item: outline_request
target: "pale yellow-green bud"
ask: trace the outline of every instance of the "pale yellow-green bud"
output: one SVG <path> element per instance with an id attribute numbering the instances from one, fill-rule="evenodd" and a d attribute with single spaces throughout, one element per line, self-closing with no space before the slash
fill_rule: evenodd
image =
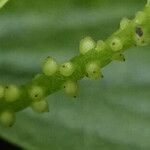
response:
<path id="1" fill-rule="evenodd" d="M 15 116 L 13 112 L 7 111 L 5 111 L 1 113 L 0 116 L 0 120 L 1 124 L 5 126 L 6 127 L 10 127 L 14 124 L 15 118 Z"/>
<path id="2" fill-rule="evenodd" d="M 29 95 L 32 100 L 39 101 L 44 97 L 44 91 L 42 87 L 38 86 L 34 85 L 36 86 L 32 86 L 29 90 Z"/>
<path id="3" fill-rule="evenodd" d="M 135 41 L 138 46 L 145 46 L 150 42 L 150 38 L 144 36 L 140 37 L 136 35 L 135 36 Z"/>
<path id="4" fill-rule="evenodd" d="M 44 63 L 43 64 L 43 68 L 42 66 L 43 72 L 44 74 L 48 76 L 50 76 L 54 74 L 54 72 L 55 74 L 58 68 L 58 66 L 55 60 L 51 57 L 47 57 Z"/>
<path id="5" fill-rule="evenodd" d="M 37 101 L 32 103 L 31 106 L 33 110 L 40 113 L 44 112 L 48 112 L 49 110 L 49 109 L 47 101 L 43 100 L 39 101 Z"/>
<path id="6" fill-rule="evenodd" d="M 97 43 L 95 50 L 98 52 L 99 52 L 103 51 L 106 47 L 106 43 L 102 40 L 99 40 Z"/>
<path id="7" fill-rule="evenodd" d="M 77 95 L 78 87 L 77 82 L 73 81 L 66 81 L 68 82 L 64 83 L 63 87 L 65 92 L 67 92 L 65 93 L 71 96 L 74 97 L 78 96 Z"/>
<path id="8" fill-rule="evenodd" d="M 88 77 L 94 80 L 102 78 L 103 76 L 101 72 L 101 69 L 99 64 L 95 62 L 91 62 L 92 63 L 88 63 L 86 66 L 86 71 L 88 75 Z"/>
<path id="9" fill-rule="evenodd" d="M 110 46 L 113 51 L 118 51 L 122 50 L 123 46 L 122 42 L 120 38 L 115 37 L 111 40 L 110 45 Z"/>
<path id="10" fill-rule="evenodd" d="M 127 28 L 127 27 L 130 23 L 131 21 L 127 18 L 123 18 L 120 23 L 120 29 L 123 30 L 126 28 Z"/>
<path id="11" fill-rule="evenodd" d="M 90 37 L 86 37 L 80 41 L 79 50 L 81 54 L 84 54 L 91 50 L 95 48 L 96 44 L 94 40 Z"/>
<path id="12" fill-rule="evenodd" d="M 63 63 L 60 67 L 59 72 L 60 70 L 60 74 L 62 74 L 64 76 L 71 76 L 73 74 L 74 70 L 74 66 L 72 62 L 67 62 Z"/>
<path id="13" fill-rule="evenodd" d="M 125 61 L 125 59 L 124 55 L 120 53 L 117 53 L 112 56 L 112 60 L 120 61 L 122 61 L 120 62 Z"/>
<path id="14" fill-rule="evenodd" d="M 19 88 L 15 85 L 10 85 L 5 87 L 4 95 L 5 101 L 9 102 L 13 102 L 19 99 L 20 93 L 20 92 Z"/>

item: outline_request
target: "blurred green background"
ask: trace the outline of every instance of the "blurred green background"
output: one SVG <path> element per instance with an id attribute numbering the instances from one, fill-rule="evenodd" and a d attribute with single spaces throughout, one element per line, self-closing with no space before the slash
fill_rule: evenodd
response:
<path id="1" fill-rule="evenodd" d="M 66 96 L 62 91 L 53 94 L 48 97 L 50 109 L 49 113 L 40 115 L 34 112 L 29 108 L 16 114 L 17 119 L 15 125 L 9 129 L 0 126 L 0 137 L 1 137 L 27 150 L 118 150 L 150 150 L 150 57 L 150 46 L 127 50 L 125 54 L 127 62 L 123 63 L 114 62 L 103 69 L 105 78 L 101 81 L 92 81 L 85 79 L 80 82 L 80 89 L 79 96 L 76 101 Z M 0 13 L 0 83 L 5 84 L 12 83 L 19 84 L 23 84 L 32 79 L 35 75 L 41 71 L 41 63 L 44 58 L 49 55 L 53 56 L 60 62 L 67 60 L 78 53 L 78 44 L 81 38 L 87 36 L 91 36 L 96 40 L 107 38 L 110 34 L 118 28 L 121 18 L 126 17 L 133 18 L 136 11 L 141 10 L 146 2 L 146 0 L 10 0 Z"/>

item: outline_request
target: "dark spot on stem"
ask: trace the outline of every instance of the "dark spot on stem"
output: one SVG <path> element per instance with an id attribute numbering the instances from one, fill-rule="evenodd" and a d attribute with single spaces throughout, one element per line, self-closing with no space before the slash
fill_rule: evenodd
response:
<path id="1" fill-rule="evenodd" d="M 144 36 L 143 35 L 143 32 L 141 27 L 136 27 L 136 34 L 140 37 Z"/>
<path id="2" fill-rule="evenodd" d="M 146 41 L 142 40 L 142 44 L 146 43 L 144 42 Z"/>
<path id="3" fill-rule="evenodd" d="M 12 127 L 14 125 L 11 124 L 7 127 Z"/>
<path id="4" fill-rule="evenodd" d="M 113 42 L 112 44 L 114 47 L 115 43 L 115 42 Z"/>
<path id="5" fill-rule="evenodd" d="M 4 88 L 8 89 L 10 87 L 7 86 Z"/>
<path id="6" fill-rule="evenodd" d="M 38 94 L 36 94 L 35 97 L 38 97 Z"/>
<path id="7" fill-rule="evenodd" d="M 87 73 L 85 76 L 88 77 L 89 77 Z"/>

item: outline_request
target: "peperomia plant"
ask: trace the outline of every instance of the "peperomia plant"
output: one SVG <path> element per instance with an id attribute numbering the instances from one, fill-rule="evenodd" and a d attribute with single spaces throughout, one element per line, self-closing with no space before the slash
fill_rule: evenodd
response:
<path id="1" fill-rule="evenodd" d="M 0 120 L 3 125 L 8 126 L 12 126 L 14 122 L 15 118 L 15 113 L 24 109 L 31 106 L 34 111 L 41 112 L 48 112 L 48 105 L 46 101 L 45 102 L 45 97 L 57 91 L 62 89 L 69 95 L 75 98 L 77 95 L 78 90 L 78 86 L 77 82 L 85 77 L 95 80 L 103 78 L 102 69 L 107 65 L 113 61 L 125 61 L 124 57 L 123 52 L 128 49 L 135 46 L 144 46 L 150 43 L 150 1 L 148 1 L 143 11 L 138 11 L 133 21 L 126 18 L 123 18 L 120 23 L 120 28 L 107 39 L 96 42 L 90 37 L 87 37 L 81 40 L 79 47 L 80 54 L 65 62 L 61 64 L 57 64 L 56 60 L 52 57 L 48 56 L 43 63 L 42 67 L 43 73 L 36 75 L 34 79 L 30 82 L 24 85 L 18 87 L 18 86 L 12 84 L 8 85 L 0 85 L 0 97 L 1 101 L 0 106 Z M 4 4 L 5 0 L 1 2 Z"/>

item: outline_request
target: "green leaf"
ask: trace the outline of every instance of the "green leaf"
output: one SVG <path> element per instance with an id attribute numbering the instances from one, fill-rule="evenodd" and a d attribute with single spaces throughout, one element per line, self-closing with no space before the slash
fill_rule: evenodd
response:
<path id="1" fill-rule="evenodd" d="M 42 115 L 32 112 L 30 108 L 16 114 L 16 123 L 12 128 L 8 129 L 0 126 L 0 136 L 7 140 L 16 144 L 25 149 L 34 150 L 89 150 L 150 150 L 150 145 L 149 141 L 150 137 L 150 103 L 149 99 L 150 95 L 150 71 L 149 67 L 150 63 L 150 52 L 149 47 L 132 49 L 126 52 L 126 63 L 121 63 L 115 62 L 106 67 L 103 71 L 105 78 L 101 81 L 90 81 L 86 79 L 80 82 L 80 90 L 79 97 L 75 100 L 68 97 L 61 91 L 50 96 L 47 99 L 49 103 L 50 112 Z M 40 66 L 43 59 L 49 55 L 53 56 L 61 62 L 70 58 L 78 53 L 78 46 L 79 40 L 86 36 L 90 35 L 96 40 L 105 38 L 118 28 L 121 17 L 133 17 L 136 11 L 141 9 L 147 1 L 135 0 L 108 0 L 60 0 L 53 1 L 16 0 L 12 0 L 2 10 L 0 16 L 0 82 L 5 84 L 10 83 L 22 84 L 32 79 L 33 76 L 41 71 Z"/>

